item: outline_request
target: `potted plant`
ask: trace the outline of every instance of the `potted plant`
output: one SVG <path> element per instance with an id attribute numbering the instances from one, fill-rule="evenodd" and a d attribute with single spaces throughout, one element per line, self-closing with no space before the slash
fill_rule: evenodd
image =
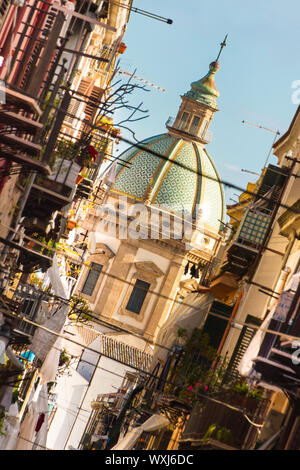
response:
<path id="1" fill-rule="evenodd" d="M 68 364 L 70 362 L 70 358 L 67 353 L 66 349 L 63 349 L 60 354 L 59 363 L 59 367 L 61 367 Z"/>
<path id="2" fill-rule="evenodd" d="M 229 445 L 233 443 L 233 438 L 232 431 L 229 429 L 223 426 L 218 425 L 214 423 L 209 426 L 209 427 L 204 435 L 202 439 L 205 444 L 210 438 Z"/>

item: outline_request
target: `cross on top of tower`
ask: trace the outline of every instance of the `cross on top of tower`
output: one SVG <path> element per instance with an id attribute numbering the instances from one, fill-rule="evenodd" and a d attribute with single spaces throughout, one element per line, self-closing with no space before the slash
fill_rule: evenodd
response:
<path id="1" fill-rule="evenodd" d="M 221 46 L 220 49 L 219 53 L 216 59 L 216 62 L 218 62 L 218 60 L 221 54 L 223 49 L 227 44 L 227 41 L 228 35 L 227 33 L 223 41 L 220 45 Z"/>

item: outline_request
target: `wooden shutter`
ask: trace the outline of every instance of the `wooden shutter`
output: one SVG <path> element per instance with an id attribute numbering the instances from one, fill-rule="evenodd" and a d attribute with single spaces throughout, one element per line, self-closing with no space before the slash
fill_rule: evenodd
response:
<path id="1" fill-rule="evenodd" d="M 224 382 L 228 382 L 235 379 L 239 377 L 238 366 L 257 330 L 258 329 L 248 326 L 244 326 L 241 332 L 238 340 L 232 355 L 224 378 Z M 261 320 L 251 315 L 246 316 L 246 323 L 250 323 L 255 325 L 260 326 Z"/>
<path id="2" fill-rule="evenodd" d="M 100 275 L 101 271 L 103 267 L 102 265 L 95 263 L 91 263 L 91 268 L 89 271 L 83 287 L 82 289 L 82 293 L 83 293 L 90 296 L 92 295 L 95 287 Z"/>
<path id="3" fill-rule="evenodd" d="M 12 3 L 8 0 L 0 0 L 0 26 L 1 26 L 7 12 L 11 4 Z"/>
<path id="4" fill-rule="evenodd" d="M 207 318 L 203 327 L 203 333 L 207 333 L 210 338 L 210 345 L 215 348 L 218 349 L 228 323 L 228 319 L 230 318 L 233 308 L 233 307 L 218 301 L 214 301 L 210 309 L 210 313 L 215 313 L 224 317 L 224 319 L 208 314 Z"/>
<path id="5" fill-rule="evenodd" d="M 133 289 L 126 307 L 126 309 L 131 311 L 137 314 L 139 313 L 141 309 L 146 296 L 148 291 L 150 287 L 150 284 L 144 281 L 137 279 L 135 285 Z"/>

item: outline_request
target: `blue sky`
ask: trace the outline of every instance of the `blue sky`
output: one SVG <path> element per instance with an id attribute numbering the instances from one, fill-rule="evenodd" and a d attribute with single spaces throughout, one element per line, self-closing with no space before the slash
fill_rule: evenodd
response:
<path id="1" fill-rule="evenodd" d="M 130 71 L 136 70 L 136 74 L 166 89 L 164 93 L 151 88 L 149 93 L 137 93 L 132 99 L 133 104 L 143 102 L 150 115 L 148 119 L 132 124 L 138 138 L 142 139 L 165 131 L 165 122 L 169 116 L 175 116 L 181 102 L 180 95 L 189 90 L 191 82 L 199 79 L 207 73 L 210 62 L 215 59 L 225 34 L 229 34 L 227 46 L 223 51 L 220 61 L 221 68 L 216 75 L 216 85 L 220 93 L 218 104 L 220 112 L 216 113 L 211 128 L 214 138 L 206 148 L 214 160 L 222 179 L 246 187 L 247 181 L 253 181 L 257 178 L 240 170 L 245 169 L 260 173 L 274 138 L 274 134 L 242 123 L 243 120 L 284 133 L 287 129 L 298 107 L 292 101 L 292 82 L 300 79 L 299 59 L 300 55 L 299 27 L 300 9 L 299 0 L 244 0 L 217 0 L 206 2 L 199 0 L 134 0 L 134 6 L 174 20 L 172 26 L 132 12 L 124 40 L 128 47 L 121 60 L 121 68 Z M 231 203 L 230 198 L 236 199 L 237 190 L 226 190 L 227 203 Z M 277 163 L 273 155 L 268 162 Z M 125 148 L 123 143 L 118 154 Z"/>

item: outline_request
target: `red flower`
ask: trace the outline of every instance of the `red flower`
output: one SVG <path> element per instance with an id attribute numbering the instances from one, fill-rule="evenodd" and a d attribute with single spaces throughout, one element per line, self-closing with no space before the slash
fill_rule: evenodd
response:
<path id="1" fill-rule="evenodd" d="M 91 155 L 93 159 L 93 161 L 95 161 L 98 154 L 98 153 L 94 147 L 95 146 L 90 145 L 88 151 Z"/>

